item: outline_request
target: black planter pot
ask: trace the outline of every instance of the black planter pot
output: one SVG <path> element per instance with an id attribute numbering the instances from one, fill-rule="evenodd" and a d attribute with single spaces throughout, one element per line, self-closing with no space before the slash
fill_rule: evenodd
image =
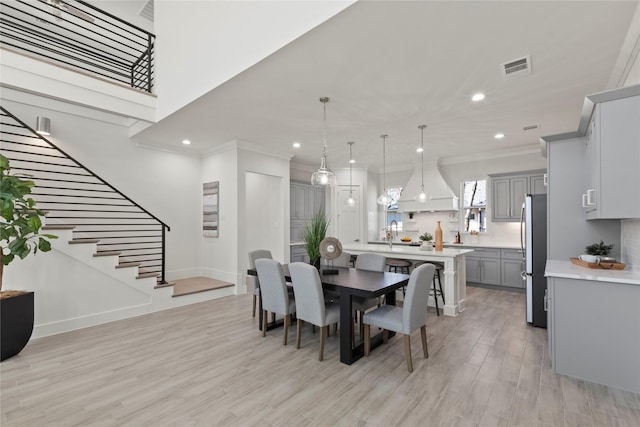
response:
<path id="1" fill-rule="evenodd" d="M 321 260 L 320 259 L 316 259 L 314 260 L 310 260 L 310 264 L 314 266 L 318 270 L 320 270 L 321 262 Z"/>
<path id="2" fill-rule="evenodd" d="M 3 361 L 19 353 L 27 344 L 32 334 L 34 322 L 34 292 L 28 292 L 24 294 L 0 300 L 0 361 Z"/>

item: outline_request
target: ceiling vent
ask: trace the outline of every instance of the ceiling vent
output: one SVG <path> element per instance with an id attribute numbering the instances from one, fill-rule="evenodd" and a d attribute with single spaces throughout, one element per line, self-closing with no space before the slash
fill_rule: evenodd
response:
<path id="1" fill-rule="evenodd" d="M 508 78 L 525 75 L 531 73 L 531 60 L 529 54 L 527 56 L 506 62 L 501 64 L 501 70 L 504 77 Z"/>
<path id="2" fill-rule="evenodd" d="M 152 22 L 154 22 L 154 0 L 147 0 L 144 5 L 141 9 L 138 14 L 144 18 L 148 19 Z"/>
<path id="3" fill-rule="evenodd" d="M 535 124 L 533 125 L 525 126 L 523 127 L 523 131 L 527 131 L 537 129 L 539 128 L 539 125 Z"/>

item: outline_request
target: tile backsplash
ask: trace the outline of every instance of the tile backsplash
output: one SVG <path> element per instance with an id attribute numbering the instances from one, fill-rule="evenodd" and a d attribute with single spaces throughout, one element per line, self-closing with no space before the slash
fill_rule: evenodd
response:
<path id="1" fill-rule="evenodd" d="M 635 219 L 631 220 L 621 220 L 621 261 L 627 264 L 634 271 L 640 272 L 640 219 Z"/>

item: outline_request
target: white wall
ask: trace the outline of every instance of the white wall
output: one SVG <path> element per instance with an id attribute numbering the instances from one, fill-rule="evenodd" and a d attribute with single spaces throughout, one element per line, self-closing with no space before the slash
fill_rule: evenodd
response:
<path id="1" fill-rule="evenodd" d="M 217 238 L 204 237 L 200 231 L 199 236 L 192 243 L 196 245 L 198 241 L 202 250 L 202 263 L 204 275 L 210 277 L 236 284 L 240 283 L 237 276 L 238 266 L 237 254 L 238 242 L 237 237 L 238 221 L 238 198 L 243 197 L 239 193 L 239 187 L 237 178 L 238 172 L 238 155 L 236 146 L 228 146 L 225 151 L 207 157 L 202 160 L 202 173 L 199 185 L 200 190 L 203 183 L 219 181 L 219 232 Z M 202 200 L 198 204 L 202 206 Z"/>
<path id="2" fill-rule="evenodd" d="M 158 121 L 245 70 L 350 5 L 351 1 L 177 1 L 155 0 L 156 62 L 156 92 L 159 96 Z"/>
<path id="3" fill-rule="evenodd" d="M 219 181 L 219 238 L 201 237 L 195 241 L 201 242 L 203 258 L 203 270 L 206 276 L 236 284 L 236 293 L 246 292 L 244 275 L 248 267 L 248 251 L 255 249 L 249 241 L 255 229 L 268 220 L 271 229 L 268 234 L 275 239 L 269 248 L 274 258 L 286 262 L 289 258 L 289 201 L 290 169 L 289 160 L 247 150 L 236 142 L 230 142 L 218 152 L 208 155 L 203 161 L 201 182 Z M 277 192 L 273 195 L 279 203 L 272 203 L 253 213 L 255 192 L 267 188 Z M 264 176 L 266 182 L 260 184 L 260 176 Z M 258 219 L 253 215 L 261 215 Z M 252 200 L 247 204 L 248 199 Z"/>
<path id="4" fill-rule="evenodd" d="M 283 195 L 281 191 L 281 185 L 282 178 L 255 172 L 245 172 L 245 214 L 243 220 L 246 236 L 247 253 L 259 249 L 267 249 L 271 251 L 273 258 L 282 262 L 285 257 L 281 243 L 284 216 L 283 201 Z"/>

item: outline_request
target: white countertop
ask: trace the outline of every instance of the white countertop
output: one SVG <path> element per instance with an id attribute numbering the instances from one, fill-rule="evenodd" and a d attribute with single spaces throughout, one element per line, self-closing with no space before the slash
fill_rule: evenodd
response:
<path id="1" fill-rule="evenodd" d="M 517 249 L 521 249 L 519 245 L 510 244 L 490 243 L 465 243 L 457 244 L 450 242 L 445 242 L 443 247 L 460 248 L 471 248 L 475 247 L 480 248 L 494 248 Z M 394 241 L 393 244 L 394 245 L 412 246 L 411 243 L 398 241 Z M 379 241 L 369 241 L 369 244 L 385 245 L 389 244 L 387 242 Z"/>
<path id="2" fill-rule="evenodd" d="M 519 245 L 508 244 L 490 243 L 466 243 L 464 242 L 460 244 L 444 243 L 445 247 L 447 246 L 454 247 L 471 248 L 475 247 L 480 248 L 494 248 L 517 249 L 522 249 Z"/>
<path id="3" fill-rule="evenodd" d="M 621 283 L 636 285 L 640 285 L 640 272 L 628 270 L 618 270 L 592 269 L 579 266 L 574 264 L 569 261 L 552 260 L 548 260 L 546 264 L 545 273 L 545 277 L 554 277 L 574 279 Z"/>
<path id="4" fill-rule="evenodd" d="M 473 252 L 473 249 L 455 248 L 444 248 L 443 251 L 424 251 L 415 246 L 399 245 L 395 245 L 390 249 L 388 245 L 372 244 L 350 244 L 342 246 L 345 251 L 374 252 L 384 254 L 406 255 L 423 256 L 442 257 L 454 258 L 458 256 Z"/>

